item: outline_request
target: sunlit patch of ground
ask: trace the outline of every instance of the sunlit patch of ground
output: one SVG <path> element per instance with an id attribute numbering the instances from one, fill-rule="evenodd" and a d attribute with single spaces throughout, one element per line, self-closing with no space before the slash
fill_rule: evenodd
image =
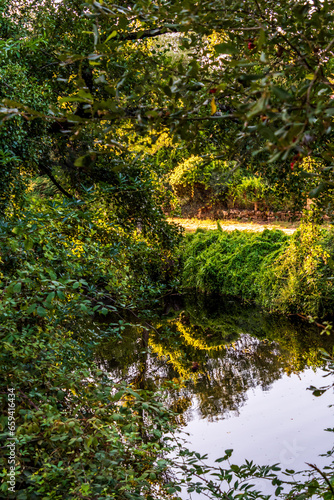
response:
<path id="1" fill-rule="evenodd" d="M 217 229 L 217 221 L 223 230 L 228 231 L 232 231 L 236 229 L 241 230 L 245 230 L 259 232 L 265 229 L 279 229 L 288 234 L 293 234 L 299 226 L 300 222 L 290 223 L 291 222 L 278 221 L 273 224 L 257 222 L 239 222 L 235 220 L 222 220 L 216 221 L 208 219 L 209 220 L 205 220 L 178 218 L 169 218 L 168 220 L 176 223 L 184 227 L 186 232 L 195 232 L 198 227 L 205 230 L 213 230 Z"/>

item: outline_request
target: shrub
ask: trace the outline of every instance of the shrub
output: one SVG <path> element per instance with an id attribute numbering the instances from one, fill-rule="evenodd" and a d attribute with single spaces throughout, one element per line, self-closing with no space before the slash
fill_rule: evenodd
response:
<path id="1" fill-rule="evenodd" d="M 205 233 L 196 233 L 187 237 L 184 247 L 182 277 L 184 287 L 196 289 L 203 292 L 212 292 L 238 297 L 256 303 L 271 311 L 312 315 L 316 317 L 334 314 L 334 292 L 332 276 L 334 265 L 332 257 L 334 250 L 333 233 L 310 224 L 302 226 L 291 238 L 280 231 L 266 230 L 261 233 L 254 233 L 235 231 L 230 233 L 217 230 Z"/>
<path id="2" fill-rule="evenodd" d="M 233 171 L 233 162 L 213 161 L 206 163 L 199 156 L 192 156 L 178 164 L 169 177 L 169 182 L 172 187 L 174 194 L 182 201 L 186 203 L 192 200 L 198 200 L 210 203 L 219 201 L 232 206 L 236 205 L 241 208 L 251 208 L 259 203 L 266 203 L 269 198 L 269 189 L 262 177 L 252 176 L 240 169 Z"/>
<path id="3" fill-rule="evenodd" d="M 334 242 L 332 233 L 315 225 L 307 224 L 302 226 L 291 238 L 289 244 L 283 253 L 268 267 L 258 276 L 257 283 L 260 293 L 260 304 L 273 310 L 288 313 L 301 313 L 314 316 L 334 315 L 334 291 L 332 278 L 333 270 L 333 263 L 332 256 L 334 252 Z"/>
<path id="4" fill-rule="evenodd" d="M 191 156 L 190 158 L 182 162 L 174 169 L 169 179 L 175 193 L 179 198 L 190 198 L 199 197 L 205 193 L 209 186 L 211 165 L 207 165 L 203 166 L 203 160 L 197 156 Z"/>
<path id="5" fill-rule="evenodd" d="M 239 207 L 251 208 L 254 204 L 257 209 L 257 204 L 260 202 L 265 202 L 268 189 L 264 181 L 261 177 L 252 176 L 250 177 L 242 177 L 241 182 L 237 183 L 231 190 L 231 194 L 233 198 L 234 203 Z"/>

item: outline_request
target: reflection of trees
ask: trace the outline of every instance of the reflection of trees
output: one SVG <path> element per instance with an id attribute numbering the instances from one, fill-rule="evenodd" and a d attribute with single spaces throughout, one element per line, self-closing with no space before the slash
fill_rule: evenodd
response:
<path id="1" fill-rule="evenodd" d="M 181 377 L 185 380 L 182 395 L 189 398 L 196 395 L 198 402 L 198 410 L 203 417 L 210 419 L 220 418 L 228 413 L 237 411 L 244 403 L 248 389 L 260 386 L 266 391 L 273 382 L 281 377 L 285 367 L 284 357 L 280 355 L 278 344 L 258 339 L 244 333 L 236 342 L 223 346 L 219 350 L 215 344 L 212 349 L 191 348 L 190 344 L 183 344 L 181 349 L 178 345 L 163 342 L 159 343 L 156 338 L 150 339 L 150 345 L 160 356 L 163 352 L 168 362 L 172 364 Z M 191 373 L 191 362 L 194 358 L 199 362 L 200 370 L 195 373 Z M 194 343 L 198 347 L 198 342 Z"/>
<path id="2" fill-rule="evenodd" d="M 236 412 L 244 403 L 247 397 L 246 393 L 248 389 L 260 386 L 266 391 L 274 381 L 280 378 L 284 369 L 284 361 L 278 354 L 278 349 L 275 343 L 259 340 L 248 335 L 244 335 L 228 349 L 223 357 L 209 357 L 205 372 L 194 386 L 193 391 L 197 396 L 199 405 L 198 409 L 202 417 L 210 420 L 221 418 L 230 412 Z"/>
<path id="3" fill-rule="evenodd" d="M 183 423 L 191 418 L 191 400 L 196 396 L 198 410 L 203 417 L 210 419 L 217 419 L 225 417 L 231 412 L 237 412 L 247 399 L 247 390 L 259 386 L 268 391 L 273 382 L 281 377 L 284 372 L 290 373 L 301 371 L 307 366 L 319 366 L 321 362 L 318 352 L 319 347 L 329 348 L 329 344 L 334 342 L 329 338 L 321 337 L 317 329 L 303 323 L 260 313 L 258 309 L 247 307 L 231 301 L 226 303 L 206 298 L 188 299 L 184 310 L 175 317 L 170 317 L 154 324 L 155 330 L 149 332 L 145 329 L 128 329 L 121 340 L 113 339 L 101 346 L 97 355 L 102 367 L 107 370 L 115 381 L 124 380 L 138 388 L 151 389 L 166 387 L 167 404 L 179 414 L 178 423 Z M 168 385 L 168 381 L 178 381 L 178 386 Z"/>
<path id="4" fill-rule="evenodd" d="M 320 366 L 322 362 L 318 351 L 320 347 L 331 350 L 333 343 L 332 336 L 320 336 L 318 328 L 300 320 L 295 317 L 288 318 L 265 313 L 256 307 L 243 304 L 237 301 L 225 300 L 221 297 L 201 295 L 185 297 L 185 309 L 189 324 L 203 335 L 206 331 L 214 336 L 220 332 L 220 338 L 230 340 L 232 335 L 248 334 L 258 338 L 273 341 L 279 343 L 280 356 L 284 356 L 285 364 L 284 369 L 288 373 L 301 371 L 307 366 L 313 367 Z"/>

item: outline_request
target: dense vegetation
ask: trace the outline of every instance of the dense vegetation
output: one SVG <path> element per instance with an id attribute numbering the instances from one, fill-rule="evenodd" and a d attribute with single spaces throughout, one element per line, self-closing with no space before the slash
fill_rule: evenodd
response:
<path id="1" fill-rule="evenodd" d="M 206 232 L 199 230 L 193 235 L 188 235 L 182 251 L 183 267 L 183 285 L 187 288 L 192 288 L 202 292 L 213 292 L 238 297 L 247 301 L 252 301 L 273 312 L 308 315 L 312 317 L 333 316 L 334 312 L 333 265 L 333 233 L 312 224 L 303 225 L 291 237 L 278 230 L 265 230 L 261 233 L 250 233 L 242 231 L 223 232 L 218 222 L 218 230 Z"/>
<path id="2" fill-rule="evenodd" d="M 214 209 L 221 208 L 228 209 L 232 208 L 253 210 L 263 212 L 270 210 L 276 212 L 282 211 L 291 213 L 291 219 L 299 211 L 309 208 L 310 201 L 308 197 L 311 190 L 315 187 L 314 179 L 303 179 L 298 174 L 291 171 L 283 183 L 282 180 L 258 171 L 251 165 L 237 166 L 236 162 L 223 161 L 214 159 L 203 164 L 203 159 L 199 156 L 191 155 L 182 160 L 175 166 L 171 165 L 171 170 L 166 175 L 166 184 L 175 196 L 167 204 L 167 209 L 182 213 L 182 209 L 203 207 L 207 213 L 214 213 Z M 312 210 L 321 218 L 325 213 L 326 206 L 312 200 Z M 305 161 L 303 167 L 311 174 L 315 166 L 311 161 Z"/>
<path id="3" fill-rule="evenodd" d="M 187 196 L 209 190 L 209 196 L 250 198 L 246 202 L 253 203 L 265 187 L 303 207 L 307 196 L 314 197 L 321 210 L 331 209 L 333 156 L 333 2 L 267 2 L 264 8 L 254 1 L 216 0 L 178 2 L 170 1 L 88 2 L 41 0 L 4 0 L 0 7 L 0 121 L 0 332 L 2 348 L 0 368 L 1 496 L 21 499 L 142 499 L 175 498 L 182 482 L 188 489 L 217 498 L 268 498 L 247 484 L 252 477 L 267 477 L 282 493 L 276 467 L 216 465 L 216 482 L 205 479 L 199 456 L 186 450 L 176 440 L 175 461 L 165 457 L 178 418 L 163 389 L 113 380 L 96 359 L 99 347 L 111 337 L 121 343 L 129 324 L 143 333 L 157 330 L 152 321 L 153 304 L 179 286 L 178 259 L 181 230 L 166 220 L 163 208 L 174 203 L 175 195 L 168 186 L 188 189 Z M 332 237 L 313 227 L 297 234 L 291 241 L 279 233 L 264 232 L 263 236 L 198 234 L 186 243 L 185 279 L 192 284 L 191 265 L 198 286 L 259 301 L 269 308 L 321 316 L 332 311 L 331 259 Z M 292 484 L 291 493 L 301 499 L 318 495 L 327 500 L 333 497 L 332 476 L 320 473 L 319 478 Z M 15 433 L 15 489 L 9 480 L 8 445 Z M 236 247 L 248 265 L 239 271 Z M 172 478 L 170 463 L 182 473 L 182 479 Z M 282 296 L 281 283 L 285 278 L 288 284 Z M 229 282 L 223 281 L 223 262 Z M 227 193 L 230 178 L 234 192 Z M 228 449 L 222 463 L 232 455 Z M 263 262 L 270 262 L 264 274 Z"/>
<path id="4" fill-rule="evenodd" d="M 141 237 L 127 238 L 121 227 L 106 218 L 103 211 L 90 211 L 83 204 L 61 201 L 47 202 L 40 200 L 30 204 L 30 211 L 20 212 L 20 221 L 9 221 L 1 227 L 1 274 L 2 296 L 0 312 L 2 345 L 1 360 L 4 387 L 14 387 L 16 392 L 15 424 L 19 462 L 15 498 L 61 498 L 66 490 L 68 498 L 93 498 L 100 494 L 105 498 L 122 497 L 128 489 L 135 495 L 150 489 L 149 477 L 156 468 L 156 461 L 164 447 L 160 434 L 171 429 L 168 409 L 163 407 L 158 395 L 152 399 L 149 392 L 142 393 L 125 386 L 116 384 L 94 363 L 94 354 L 97 346 L 106 336 L 115 335 L 121 338 L 126 311 L 133 308 L 145 310 L 145 305 L 159 290 L 159 277 L 162 288 L 164 273 L 160 254 Z M 116 319 L 103 329 L 94 326 L 94 316 L 104 316 L 109 312 L 117 313 Z M 1 427 L 5 437 L 7 428 L 7 410 L 1 416 Z M 5 495 L 8 487 L 7 474 L 4 468 L 2 490 Z M 149 274 L 147 261 L 154 263 L 154 276 Z M 7 399 L 4 393 L 2 399 L 5 410 Z M 113 470 L 112 474 L 105 475 L 105 469 Z M 2 460 L 5 468 L 7 458 L 4 454 Z M 142 260 L 147 270 L 140 267 Z M 129 484 L 128 476 L 134 477 Z"/>

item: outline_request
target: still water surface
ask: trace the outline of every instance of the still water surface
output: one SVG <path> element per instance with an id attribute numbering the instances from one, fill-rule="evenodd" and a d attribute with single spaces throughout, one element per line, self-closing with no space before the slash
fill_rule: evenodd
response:
<path id="1" fill-rule="evenodd" d="M 179 423 L 188 434 L 188 448 L 209 456 L 210 463 L 224 454 L 224 450 L 233 448 L 232 463 L 242 464 L 247 459 L 262 464 L 280 463 L 283 468 L 301 470 L 306 468 L 305 461 L 322 466 L 327 460 L 320 455 L 333 447 L 333 434 L 323 430 L 333 426 L 333 408 L 328 408 L 333 401 L 332 390 L 319 397 L 315 397 L 308 387 L 313 386 L 319 387 L 328 384 L 328 379 L 323 379 L 324 367 L 318 348 L 324 348 L 331 352 L 334 342 L 331 336 L 321 336 L 318 328 L 292 318 L 288 319 L 265 314 L 253 307 L 247 307 L 238 303 L 215 298 L 188 296 L 182 302 L 176 297 L 169 300 L 158 318 L 154 318 L 155 331 L 137 330 L 128 331 L 121 341 L 113 341 L 103 345 L 100 352 L 100 361 L 116 380 L 124 379 L 139 387 L 151 389 L 163 386 L 168 379 L 180 382 L 179 388 L 169 390 L 168 404 L 179 413 Z"/>

